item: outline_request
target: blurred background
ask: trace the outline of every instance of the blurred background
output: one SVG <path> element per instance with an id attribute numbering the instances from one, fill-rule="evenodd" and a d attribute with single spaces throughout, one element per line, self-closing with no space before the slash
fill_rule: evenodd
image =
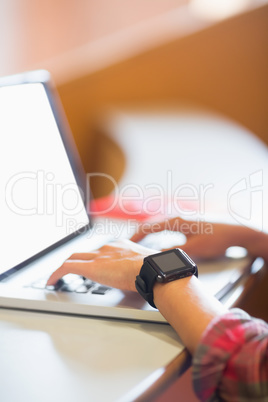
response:
<path id="1" fill-rule="evenodd" d="M 262 172 L 262 184 L 267 185 L 267 172 L 268 114 L 268 0 L 45 0 L 0 0 L 0 76 L 41 68 L 50 72 L 58 90 L 72 130 L 86 172 L 102 172 L 110 175 L 119 182 L 130 165 L 132 171 L 127 180 L 151 183 L 161 180 L 158 169 L 175 172 L 177 159 L 185 159 L 177 169 L 183 174 L 175 177 L 177 183 L 195 183 L 195 175 L 201 174 L 200 184 L 218 180 L 219 189 L 212 200 L 218 207 L 232 184 L 242 178 L 255 172 Z M 167 392 L 159 401 L 176 400 L 179 390 L 183 390 L 184 400 L 195 401 L 188 373 Z M 101 197 L 111 193 L 110 183 L 97 180 L 91 183 L 94 197 Z M 253 295 L 245 309 L 261 316 L 257 298 Z M 242 169 L 237 168 L 238 153 L 243 163 Z M 254 142 L 247 134 L 253 134 L 258 141 Z M 209 152 L 209 158 L 202 157 L 205 151 Z M 244 202 L 239 199 L 238 205 L 241 209 Z M 265 216 L 259 210 L 262 222 Z M 264 317 L 265 304 L 262 312 Z"/>
<path id="2" fill-rule="evenodd" d="M 125 161 L 122 153 L 103 131 L 104 116 L 107 110 L 133 109 L 141 106 L 193 104 L 226 116 L 241 124 L 267 143 L 268 111 L 268 6 L 266 0 L 134 0 L 75 0 L 0 0 L 0 52 L 1 56 L 0 71 L 1 76 L 38 68 L 48 69 L 51 73 L 61 97 L 68 118 L 85 168 L 87 172 L 100 171 L 111 173 L 116 180 L 121 176 Z M 109 193 L 109 184 L 92 183 L 96 197 Z"/>

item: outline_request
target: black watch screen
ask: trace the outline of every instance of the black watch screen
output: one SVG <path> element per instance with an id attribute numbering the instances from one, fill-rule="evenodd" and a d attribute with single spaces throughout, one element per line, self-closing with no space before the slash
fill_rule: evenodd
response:
<path id="1" fill-rule="evenodd" d="M 162 282 L 170 280 L 174 280 L 174 276 L 178 278 L 180 277 L 187 276 L 187 273 L 196 275 L 196 265 L 190 258 L 183 250 L 177 249 L 173 249 L 157 254 L 144 258 L 148 261 L 158 274 L 156 281 Z"/>
<path id="2" fill-rule="evenodd" d="M 185 261 L 181 261 L 183 260 L 173 251 L 170 252 L 165 254 L 163 254 L 159 255 L 155 257 L 151 256 L 152 261 L 157 264 L 157 265 L 163 273 L 167 273 L 172 271 L 176 269 L 184 268 L 185 266 Z"/>

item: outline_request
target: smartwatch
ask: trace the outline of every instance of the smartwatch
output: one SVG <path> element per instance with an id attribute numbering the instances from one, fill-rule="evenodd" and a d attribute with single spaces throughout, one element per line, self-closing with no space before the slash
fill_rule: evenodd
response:
<path id="1" fill-rule="evenodd" d="M 151 255 L 146 257 L 139 274 L 136 278 L 135 285 L 137 290 L 140 294 L 152 307 L 156 308 L 153 299 L 153 289 L 155 282 L 166 283 L 189 276 L 194 275 L 198 278 L 198 270 L 196 264 L 191 259 L 183 250 L 178 248 Z"/>

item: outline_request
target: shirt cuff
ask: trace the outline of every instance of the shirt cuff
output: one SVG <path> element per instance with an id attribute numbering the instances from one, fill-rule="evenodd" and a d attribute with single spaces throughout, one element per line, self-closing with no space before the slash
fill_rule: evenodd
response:
<path id="1" fill-rule="evenodd" d="M 268 327 L 263 321 L 251 318 L 248 314 L 239 309 L 233 309 L 221 316 L 217 316 L 211 321 L 203 335 L 200 343 L 193 358 L 193 387 L 198 397 L 203 401 L 212 401 L 220 400 L 223 394 L 237 396 L 238 388 L 242 390 L 244 386 L 243 380 L 239 377 L 241 370 L 241 353 L 243 345 L 255 337 L 263 333 L 268 333 Z M 234 364 L 226 370 L 228 363 L 238 354 L 239 365 L 238 372 L 236 366 L 237 362 L 231 362 Z M 242 370 L 248 365 L 249 359 L 244 353 L 243 358 Z M 254 378 L 250 379 L 254 383 Z"/>

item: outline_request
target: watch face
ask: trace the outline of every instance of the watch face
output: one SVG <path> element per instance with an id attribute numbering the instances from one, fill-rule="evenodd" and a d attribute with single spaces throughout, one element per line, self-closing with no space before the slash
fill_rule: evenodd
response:
<path id="1" fill-rule="evenodd" d="M 177 254 L 174 251 L 169 253 L 160 255 L 155 257 L 152 257 L 152 259 L 158 266 L 162 272 L 166 273 L 172 271 L 176 269 L 183 268 L 185 267 L 185 262 L 180 259 Z"/>
<path id="2" fill-rule="evenodd" d="M 175 249 L 177 250 L 172 250 L 151 256 L 150 260 L 152 261 L 154 266 L 157 270 L 162 275 L 166 278 L 177 274 L 179 278 L 180 273 L 186 272 L 188 271 L 194 273 L 196 268 L 195 264 L 190 262 L 190 259 L 186 258 L 181 250 Z"/>

